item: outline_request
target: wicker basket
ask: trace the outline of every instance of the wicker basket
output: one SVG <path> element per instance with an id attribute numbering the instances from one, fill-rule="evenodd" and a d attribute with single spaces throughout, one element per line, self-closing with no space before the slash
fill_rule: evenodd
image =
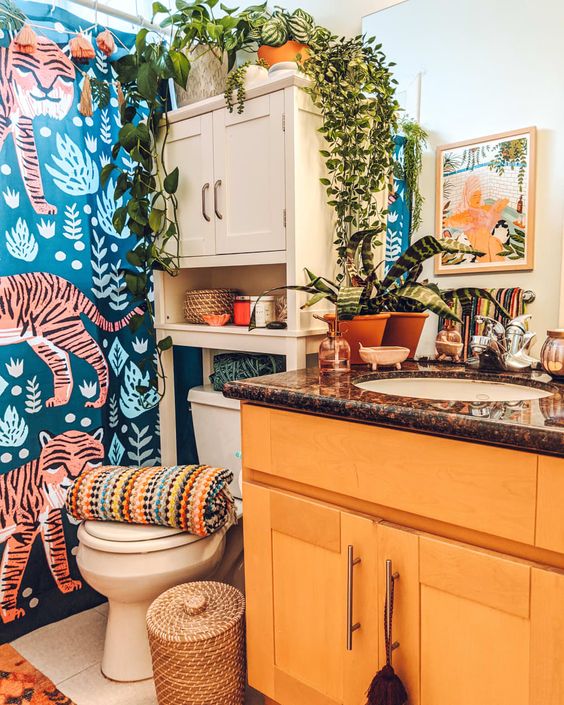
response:
<path id="1" fill-rule="evenodd" d="M 147 624 L 158 704 L 163 705 L 244 705 L 245 695 L 245 655 L 244 598 L 240 591 L 229 585 L 216 582 L 194 582 L 171 588 L 153 602 L 147 613 Z"/>
<path id="2" fill-rule="evenodd" d="M 202 317 L 205 315 L 211 315 L 232 314 L 235 296 L 237 291 L 229 289 L 204 289 L 200 290 L 189 290 L 185 292 L 184 309 L 184 315 L 185 319 L 188 323 L 199 324 L 205 323 Z"/>

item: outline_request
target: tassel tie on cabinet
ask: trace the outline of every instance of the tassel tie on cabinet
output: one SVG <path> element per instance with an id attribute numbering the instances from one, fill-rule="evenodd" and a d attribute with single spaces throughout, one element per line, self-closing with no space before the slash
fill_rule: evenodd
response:
<path id="1" fill-rule="evenodd" d="M 399 574 L 392 574 L 392 567 L 391 560 L 386 560 L 386 597 L 384 609 L 384 623 L 386 658 L 386 664 L 374 677 L 367 694 L 367 705 L 406 705 L 408 696 L 402 681 L 395 673 L 391 663 L 392 659 L 392 650 L 400 645 L 392 642 L 392 626 L 394 595 L 394 584 Z"/>

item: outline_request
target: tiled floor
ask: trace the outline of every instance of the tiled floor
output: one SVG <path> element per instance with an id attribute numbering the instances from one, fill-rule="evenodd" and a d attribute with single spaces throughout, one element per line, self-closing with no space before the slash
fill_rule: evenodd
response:
<path id="1" fill-rule="evenodd" d="M 14 641 L 13 646 L 31 663 L 53 681 L 62 692 L 74 701 L 75 705 L 157 705 L 155 690 L 152 680 L 129 684 L 120 684 L 107 680 L 100 671 L 107 611 L 107 604 L 35 631 Z M 255 693 L 249 694 L 245 705 L 262 705 L 262 698 Z"/>

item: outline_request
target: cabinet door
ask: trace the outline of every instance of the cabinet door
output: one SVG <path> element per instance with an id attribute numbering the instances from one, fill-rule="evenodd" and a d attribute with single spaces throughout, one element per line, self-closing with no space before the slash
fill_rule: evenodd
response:
<path id="1" fill-rule="evenodd" d="M 474 705 L 487 702 L 499 705 L 556 705 L 564 700 L 564 619 L 562 607 L 564 596 L 564 575 L 504 555 L 422 535 L 381 523 L 378 528 L 378 552 L 382 562 L 389 558 L 400 575 L 395 592 L 393 638 L 401 644 L 393 653 L 393 665 L 408 689 L 410 705 Z M 384 596 L 384 576 L 382 567 L 379 581 L 381 602 Z"/>
<path id="2" fill-rule="evenodd" d="M 284 97 L 281 91 L 247 101 L 243 114 L 230 113 L 225 109 L 214 111 L 214 208 L 216 220 L 216 254 L 285 250 L 285 171 L 283 123 Z"/>
<path id="3" fill-rule="evenodd" d="M 378 664 L 378 623 L 381 610 L 376 602 L 376 525 L 372 520 L 287 494 L 246 483 L 244 487 L 245 519 L 245 562 L 247 605 L 247 638 L 249 683 L 281 705 L 365 705 L 367 688 Z M 349 592 L 347 588 L 349 546 L 352 546 L 353 558 L 361 560 L 352 567 L 353 579 L 350 597 L 352 608 L 352 623 L 361 623 L 352 635 L 352 650 L 347 650 L 347 618 Z"/>
<path id="4" fill-rule="evenodd" d="M 215 254 L 215 219 L 213 211 L 213 119 L 211 113 L 178 122 L 171 125 L 166 151 L 167 167 L 171 169 L 177 165 L 179 169 L 179 184 L 177 195 L 179 205 L 178 212 L 181 256 L 198 256 Z"/>

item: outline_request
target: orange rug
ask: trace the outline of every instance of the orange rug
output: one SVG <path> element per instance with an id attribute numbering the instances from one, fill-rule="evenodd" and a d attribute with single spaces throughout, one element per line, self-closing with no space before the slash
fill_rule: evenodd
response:
<path id="1" fill-rule="evenodd" d="M 12 647 L 6 644 L 0 647 L 0 705 L 74 705 L 72 701 L 60 692 L 50 680 L 35 668 Z"/>

